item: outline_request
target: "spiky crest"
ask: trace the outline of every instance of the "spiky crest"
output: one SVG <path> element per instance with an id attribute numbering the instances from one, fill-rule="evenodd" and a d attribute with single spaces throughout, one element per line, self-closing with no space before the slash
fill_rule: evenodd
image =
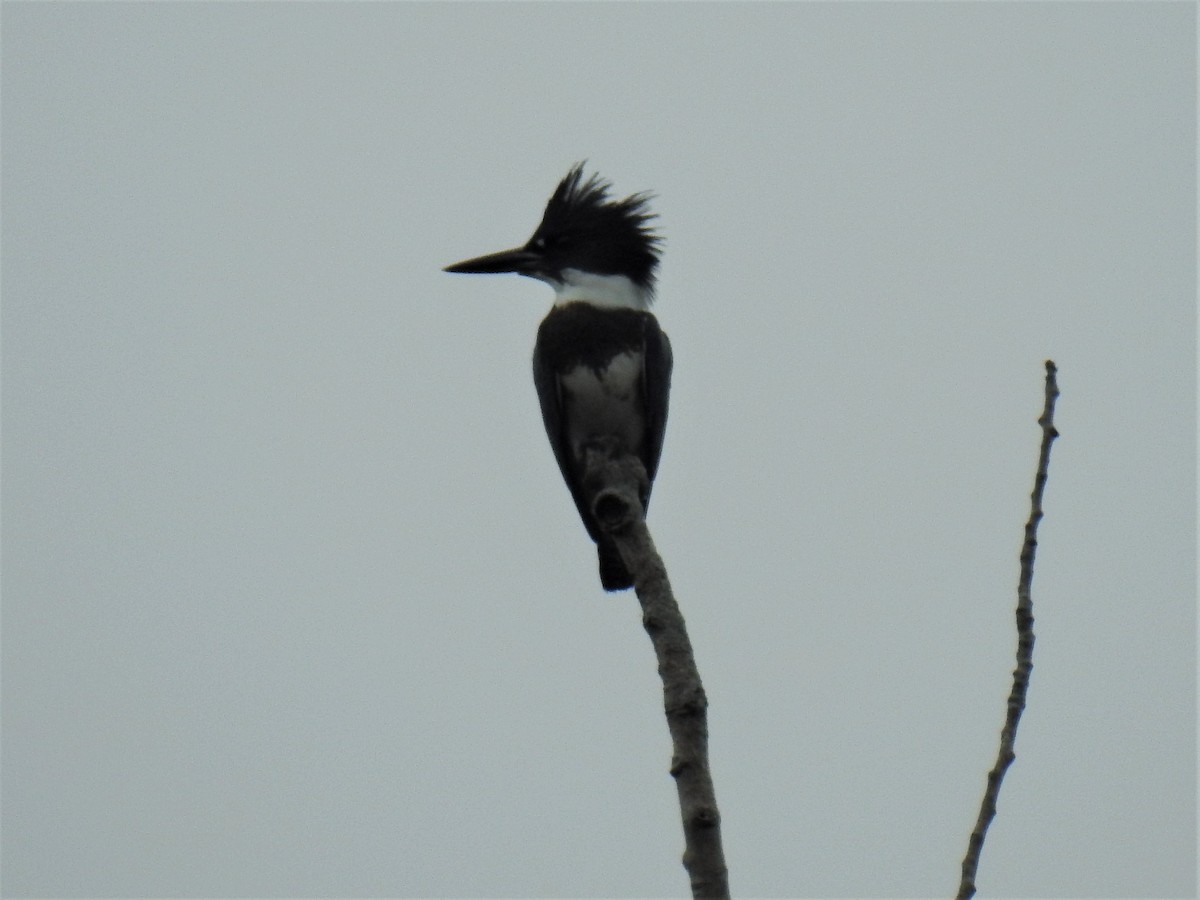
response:
<path id="1" fill-rule="evenodd" d="M 526 246 L 545 254 L 548 263 L 557 264 L 558 268 L 573 267 L 596 273 L 625 275 L 646 291 L 653 291 L 662 239 L 649 224 L 657 216 L 647 208 L 652 195 L 646 192 L 637 193 L 620 200 L 610 200 L 611 183 L 594 173 L 585 179 L 583 173 L 584 162 L 574 165 L 557 187 L 547 203 L 542 221 Z"/>

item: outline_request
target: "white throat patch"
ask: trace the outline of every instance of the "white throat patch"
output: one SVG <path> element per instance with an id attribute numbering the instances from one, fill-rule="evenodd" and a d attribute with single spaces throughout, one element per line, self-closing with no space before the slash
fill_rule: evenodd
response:
<path id="1" fill-rule="evenodd" d="M 651 292 L 638 286 L 625 276 L 617 275 L 600 275 L 569 268 L 562 271 L 562 282 L 547 281 L 556 291 L 555 307 L 576 301 L 583 301 L 599 307 L 629 308 L 648 311 L 652 297 Z"/>

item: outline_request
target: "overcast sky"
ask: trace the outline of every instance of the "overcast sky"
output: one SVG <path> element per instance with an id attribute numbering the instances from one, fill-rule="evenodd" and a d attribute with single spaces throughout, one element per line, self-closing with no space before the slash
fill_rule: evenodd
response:
<path id="1" fill-rule="evenodd" d="M 528 359 L 551 290 L 527 278 L 446 276 L 442 265 L 525 241 L 558 179 L 582 158 L 624 194 L 651 189 L 666 245 L 656 312 L 676 351 L 671 416 L 650 521 L 689 625 L 709 698 L 712 763 L 734 893 L 745 897 L 951 896 L 995 748 L 1012 673 L 1018 556 L 1040 436 L 1044 359 L 1058 362 L 1062 395 L 1034 585 L 1037 642 L 1028 709 L 978 877 L 982 897 L 1171 897 L 1196 892 L 1196 5 L 1189 3 L 545 5 L 503 4 L 87 4 L 3 3 L 3 883 L 8 896 L 686 897 L 688 891 L 659 678 L 633 593 L 609 595 L 541 428 Z"/>

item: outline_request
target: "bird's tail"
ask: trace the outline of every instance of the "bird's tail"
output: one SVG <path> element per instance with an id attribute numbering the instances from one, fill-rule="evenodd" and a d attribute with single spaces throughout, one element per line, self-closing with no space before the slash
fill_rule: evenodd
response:
<path id="1" fill-rule="evenodd" d="M 607 540 L 602 540 L 597 544 L 599 561 L 599 572 L 602 585 L 606 591 L 617 591 L 629 589 L 634 586 L 634 581 L 615 544 Z"/>

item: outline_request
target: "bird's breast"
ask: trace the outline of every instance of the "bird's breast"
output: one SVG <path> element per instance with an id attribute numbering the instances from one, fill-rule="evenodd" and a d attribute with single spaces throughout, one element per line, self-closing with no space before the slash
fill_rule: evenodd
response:
<path id="1" fill-rule="evenodd" d="M 617 437 L 630 453 L 640 452 L 645 424 L 640 392 L 643 360 L 641 352 L 624 352 L 614 355 L 605 366 L 578 365 L 560 373 L 559 380 L 569 441 L 577 456 L 587 441 L 602 437 Z"/>

